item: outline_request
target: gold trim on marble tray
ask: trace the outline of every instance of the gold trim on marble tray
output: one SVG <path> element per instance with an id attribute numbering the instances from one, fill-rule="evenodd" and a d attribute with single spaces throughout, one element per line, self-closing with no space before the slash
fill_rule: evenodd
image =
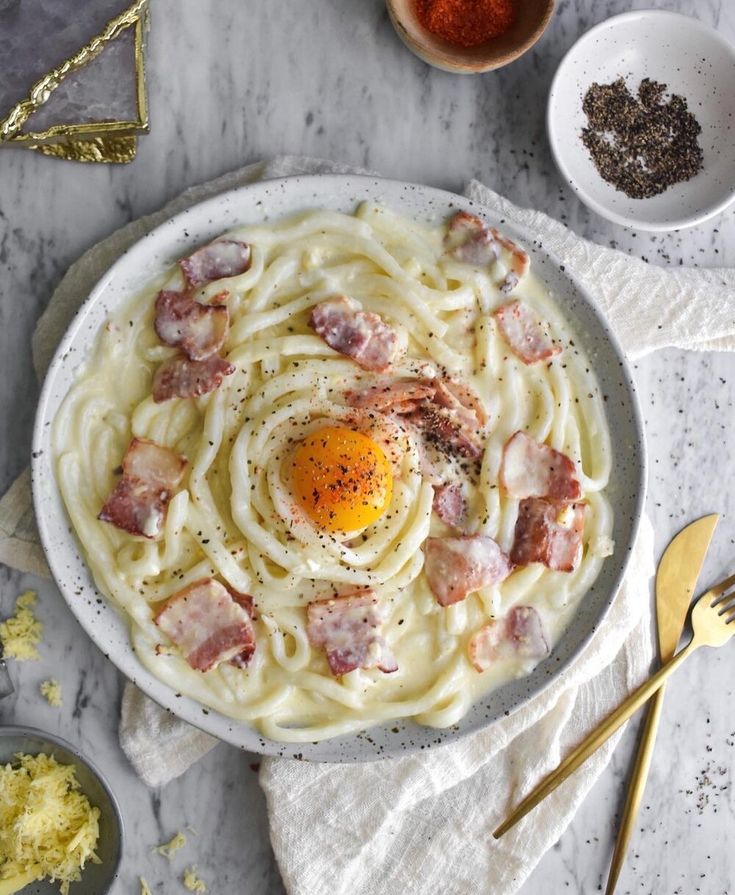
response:
<path id="1" fill-rule="evenodd" d="M 114 135 L 118 142 L 126 135 L 131 138 L 133 134 L 147 131 L 149 122 L 145 78 L 144 53 L 144 29 L 148 21 L 147 0 L 136 0 L 128 8 L 108 23 L 102 33 L 94 37 L 73 56 L 39 80 L 33 87 L 28 97 L 15 105 L 0 123 L 0 143 L 17 144 L 36 144 L 28 147 L 41 151 L 41 141 L 50 140 L 48 155 L 82 160 L 71 143 L 92 143 L 91 138 L 100 138 L 96 143 L 97 151 L 102 151 L 106 142 L 112 145 L 110 134 Z M 41 132 L 20 133 L 20 129 L 32 114 L 43 105 L 67 75 L 81 68 L 102 52 L 105 46 L 130 26 L 135 26 L 134 52 L 135 58 L 137 119 L 131 120 L 95 122 L 75 125 L 66 124 L 53 126 Z M 90 157 L 83 160 L 118 161 L 115 157 L 94 159 Z M 86 139 L 70 142 L 68 138 L 78 136 Z M 70 153 L 64 156 L 64 145 L 69 145 Z"/>
<path id="2" fill-rule="evenodd" d="M 137 151 L 137 137 L 133 135 L 110 136 L 100 135 L 82 139 L 69 139 L 59 143 L 46 143 L 26 147 L 47 156 L 80 162 L 109 163 L 128 163 L 134 159 Z"/>

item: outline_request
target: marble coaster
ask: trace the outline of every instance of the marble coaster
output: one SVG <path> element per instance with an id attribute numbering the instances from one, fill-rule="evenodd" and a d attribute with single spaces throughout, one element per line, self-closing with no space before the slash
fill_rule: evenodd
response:
<path id="1" fill-rule="evenodd" d="M 92 0 L 80 6 L 78 0 L 0 0 L 0 57 L 5 61 L 0 88 L 0 144 L 24 145 L 57 156 L 88 161 L 125 161 L 134 155 L 135 135 L 147 129 L 147 110 L 143 72 L 144 25 L 147 21 L 146 0 Z M 84 150 L 94 143 L 95 152 Z"/>

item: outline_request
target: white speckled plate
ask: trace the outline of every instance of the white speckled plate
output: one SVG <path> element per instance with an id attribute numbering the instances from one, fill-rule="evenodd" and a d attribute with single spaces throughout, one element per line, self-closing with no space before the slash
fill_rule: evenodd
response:
<path id="1" fill-rule="evenodd" d="M 592 28 L 577 41 L 563 59 L 552 82 L 547 109 L 547 133 L 558 169 L 582 201 L 598 214 L 623 226 L 652 231 L 665 231 L 694 226 L 721 212 L 735 199 L 735 48 L 718 32 L 694 18 L 663 10 L 640 10 L 617 15 Z M 698 139 L 703 152 L 703 170 L 689 181 L 672 186 L 656 197 L 633 200 L 604 180 L 595 167 L 580 137 L 587 120 L 582 108 L 583 97 L 592 83 L 608 84 L 623 76 L 632 92 L 645 77 L 666 84 L 670 93 L 682 95 L 703 129 Z"/>
<path id="2" fill-rule="evenodd" d="M 35 508 L 41 537 L 52 572 L 73 613 L 96 644 L 124 674 L 161 705 L 213 735 L 250 751 L 325 761 L 369 760 L 439 745 L 491 724 L 534 696 L 578 654 L 603 620 L 622 579 L 639 522 L 645 491 L 645 455 L 642 424 L 630 373 L 621 348 L 591 299 L 557 261 L 534 242 L 534 237 L 477 208 L 465 198 L 436 189 L 367 177 L 324 175 L 266 181 L 230 191 L 186 210 L 147 235 L 121 257 L 101 279 L 67 330 L 52 362 L 40 398 L 33 439 L 32 479 Z M 555 295 L 593 363 L 603 393 L 609 396 L 606 406 L 613 439 L 614 463 L 609 493 L 615 509 L 615 554 L 604 563 L 600 576 L 584 598 L 573 621 L 550 656 L 527 677 L 511 681 L 476 704 L 457 726 L 441 731 L 403 722 L 372 728 L 364 733 L 314 744 L 283 744 L 265 740 L 255 729 L 210 710 L 190 698 L 179 696 L 141 665 L 130 644 L 127 621 L 95 588 L 70 526 L 55 479 L 51 435 L 53 417 L 110 311 L 123 303 L 181 256 L 236 225 L 260 222 L 310 208 L 322 207 L 351 212 L 363 200 L 379 201 L 404 214 L 436 223 L 460 208 L 478 211 L 530 250 L 533 268 Z"/>

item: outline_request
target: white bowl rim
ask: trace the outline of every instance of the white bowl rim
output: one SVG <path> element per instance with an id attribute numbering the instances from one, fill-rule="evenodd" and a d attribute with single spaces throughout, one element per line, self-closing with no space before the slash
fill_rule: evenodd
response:
<path id="1" fill-rule="evenodd" d="M 337 174 L 313 174 L 258 181 L 225 191 L 189 207 L 171 217 L 136 241 L 104 272 L 77 311 L 63 335 L 51 361 L 39 397 L 31 448 L 31 480 L 35 514 L 44 552 L 55 582 L 71 611 L 90 638 L 123 674 L 165 709 L 206 732 L 241 748 L 267 755 L 337 763 L 371 761 L 435 747 L 486 728 L 527 703 L 541 692 L 581 654 L 605 619 L 627 571 L 630 552 L 638 534 L 647 488 L 647 457 L 642 414 L 630 365 L 620 342 L 587 288 L 547 249 L 534 240 L 532 234 L 464 196 L 441 189 L 367 175 Z M 203 238 L 201 234 L 192 234 L 188 214 L 216 213 L 219 203 L 260 191 L 287 192 L 291 183 L 303 184 L 314 197 L 312 207 L 318 206 L 319 189 L 365 190 L 375 202 L 374 188 L 386 189 L 393 199 L 402 193 L 417 194 L 425 206 L 473 210 L 485 214 L 525 244 L 532 256 L 538 253 L 548 259 L 593 316 L 600 335 L 609 346 L 617 365 L 635 438 L 637 476 L 634 482 L 629 541 L 615 549 L 620 562 L 598 617 L 565 658 L 556 657 L 556 668 L 536 683 L 536 669 L 524 679 L 533 685 L 508 709 L 497 708 L 481 722 L 469 723 L 465 729 L 419 728 L 434 735 L 434 742 L 415 743 L 392 749 L 365 745 L 371 732 L 390 725 L 379 725 L 343 739 L 355 744 L 340 752 L 340 740 L 327 739 L 315 744 L 270 741 L 253 726 L 225 716 L 190 697 L 180 695 L 141 664 L 129 641 L 124 655 L 114 655 L 100 639 L 88 615 L 77 610 L 72 593 L 63 564 L 64 557 L 46 548 L 51 534 L 43 502 L 42 484 L 47 474 L 44 469 L 51 452 L 46 452 L 49 425 L 58 410 L 58 403 L 51 412 L 48 406 L 56 375 L 90 308 L 101 298 L 108 283 L 130 263 L 130 255 L 146 250 L 179 226 L 189 241 Z M 76 549 L 77 542 L 64 507 L 64 518 L 68 550 Z M 98 591 L 98 595 L 119 614 L 114 602 Z M 481 705 L 495 693 L 503 694 L 504 686 L 474 704 Z M 80 555 L 80 561 L 91 580 L 86 560 Z M 54 488 L 58 491 L 55 472 L 50 473 Z M 413 724 L 409 719 L 398 719 L 395 724 Z M 568 635 L 566 629 L 559 643 Z M 245 727 L 247 734 L 237 732 Z"/>
<path id="2" fill-rule="evenodd" d="M 728 195 L 705 211 L 664 222 L 633 218 L 615 211 L 595 199 L 579 185 L 571 173 L 560 152 L 555 123 L 552 122 L 552 103 L 568 63 L 580 46 L 599 33 L 613 29 L 620 23 L 634 19 L 651 18 L 665 18 L 686 21 L 690 27 L 695 27 L 726 49 L 735 58 L 735 46 L 711 26 L 697 18 L 671 10 L 649 8 L 629 11 L 608 18 L 590 28 L 579 37 L 565 54 L 558 66 L 551 83 L 546 110 L 546 129 L 553 158 L 558 169 L 571 188 L 584 204 L 601 216 L 612 222 L 634 230 L 642 230 L 648 232 L 668 232 L 697 226 L 722 213 L 735 201 L 735 182 Z"/>

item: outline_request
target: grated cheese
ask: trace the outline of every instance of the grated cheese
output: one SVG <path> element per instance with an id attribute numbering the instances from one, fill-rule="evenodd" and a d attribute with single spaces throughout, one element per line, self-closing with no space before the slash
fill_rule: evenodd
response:
<path id="1" fill-rule="evenodd" d="M 68 895 L 70 882 L 79 880 L 86 861 L 101 862 L 95 852 L 99 836 L 99 809 L 92 807 L 80 789 L 74 766 L 60 764 L 51 756 L 42 753 L 36 756 L 18 754 L 16 765 L 0 766 L 0 881 L 31 872 L 35 878 L 47 877 L 59 882 L 61 895 Z"/>
<path id="2" fill-rule="evenodd" d="M 60 683 L 56 679 L 52 679 L 41 682 L 40 686 L 40 691 L 41 693 L 52 707 L 60 708 L 62 704 L 62 695 Z"/>
<path id="3" fill-rule="evenodd" d="M 153 894 L 147 882 L 143 877 L 139 877 L 140 883 L 141 888 L 140 895 L 153 895 Z"/>
<path id="4" fill-rule="evenodd" d="M 152 851 L 165 857 L 170 860 L 176 852 L 185 846 L 187 841 L 186 837 L 182 832 L 178 832 L 169 842 L 160 845 L 153 848 Z"/>
<path id="5" fill-rule="evenodd" d="M 208 891 L 205 883 L 197 876 L 196 869 L 196 865 L 193 866 L 184 870 L 183 883 L 186 889 L 192 892 L 199 893 L 202 895 Z"/>
<path id="6" fill-rule="evenodd" d="M 13 615 L 0 624 L 0 638 L 2 642 L 5 657 L 22 661 L 39 659 L 40 655 L 36 647 L 43 637 L 43 624 L 35 618 L 31 608 L 37 602 L 37 596 L 34 592 L 29 590 L 21 594 L 16 600 Z"/>

